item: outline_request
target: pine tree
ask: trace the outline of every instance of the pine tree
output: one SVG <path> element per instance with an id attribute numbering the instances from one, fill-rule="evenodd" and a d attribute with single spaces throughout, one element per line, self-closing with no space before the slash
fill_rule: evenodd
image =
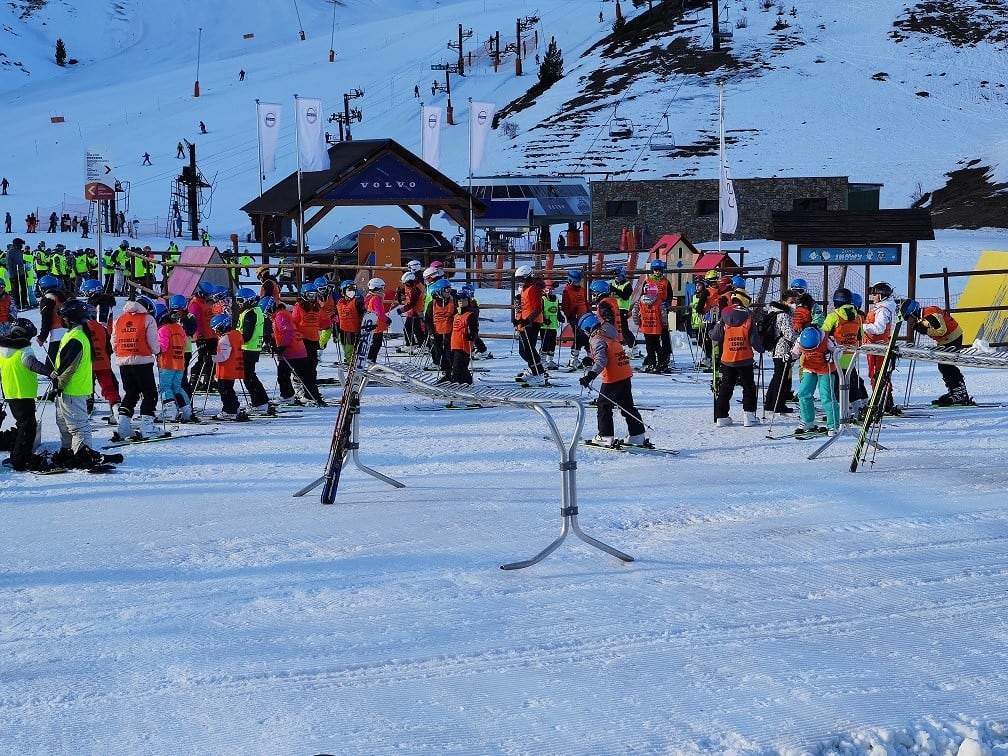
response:
<path id="1" fill-rule="evenodd" d="M 562 52 L 558 48 L 554 37 L 551 39 L 539 70 L 539 81 L 542 86 L 547 87 L 560 80 L 564 76 Z"/>
<path id="2" fill-rule="evenodd" d="M 63 40 L 58 37 L 55 47 L 55 60 L 58 66 L 64 66 L 67 59 L 67 52 Z"/>

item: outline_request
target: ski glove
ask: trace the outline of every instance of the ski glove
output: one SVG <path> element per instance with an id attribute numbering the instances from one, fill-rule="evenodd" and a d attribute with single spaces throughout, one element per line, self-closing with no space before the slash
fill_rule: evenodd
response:
<path id="1" fill-rule="evenodd" d="M 590 371 L 580 378 L 579 382 L 582 387 L 588 388 L 593 380 L 599 375 L 593 371 Z"/>
<path id="2" fill-rule="evenodd" d="M 591 368 L 594 364 L 594 360 L 590 357 L 584 357 L 581 361 L 581 366 L 585 368 Z"/>

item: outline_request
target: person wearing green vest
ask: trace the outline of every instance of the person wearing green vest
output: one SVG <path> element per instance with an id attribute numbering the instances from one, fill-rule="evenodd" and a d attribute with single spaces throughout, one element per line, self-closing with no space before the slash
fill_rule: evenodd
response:
<path id="1" fill-rule="evenodd" d="M 265 318 L 263 311 L 258 307 L 259 297 L 252 288 L 242 287 L 236 293 L 236 301 L 239 313 L 237 317 L 237 327 L 243 339 L 242 354 L 244 373 L 244 383 L 249 395 L 249 412 L 259 414 L 269 414 L 270 407 L 266 390 L 256 373 L 256 366 L 262 349 Z"/>
<path id="2" fill-rule="evenodd" d="M 104 250 L 102 257 L 102 261 L 103 287 L 105 292 L 109 294 L 114 294 L 115 254 L 115 250 Z"/>
<path id="3" fill-rule="evenodd" d="M 51 254 L 46 248 L 45 241 L 40 241 L 36 249 L 34 257 L 36 271 L 40 279 L 43 276 L 49 275 L 51 267 Z"/>
<path id="4" fill-rule="evenodd" d="M 130 248 L 128 241 L 124 239 L 116 249 L 113 254 L 113 258 L 115 266 L 114 275 L 114 293 L 117 295 L 125 295 L 125 274 L 129 257 L 128 253 Z"/>
<path id="5" fill-rule="evenodd" d="M 541 356 L 544 368 L 551 370 L 558 369 L 559 365 L 554 361 L 557 337 L 560 325 L 565 320 L 560 308 L 560 302 L 554 291 L 556 283 L 552 280 L 544 280 L 542 311 L 543 321 L 542 325 Z"/>
<path id="6" fill-rule="evenodd" d="M 87 251 L 83 249 L 78 249 L 73 258 L 73 267 L 75 278 L 73 290 L 77 290 L 83 281 L 89 278 L 88 261 Z"/>
<path id="7" fill-rule="evenodd" d="M 44 454 L 34 453 L 39 443 L 39 428 L 36 418 L 36 399 L 38 392 L 38 374 L 49 375 L 48 367 L 36 358 L 30 346 L 31 341 L 37 334 L 37 328 L 30 320 L 20 318 L 13 322 L 0 323 L 0 385 L 15 422 L 15 428 L 0 434 L 0 449 L 10 451 L 9 465 L 16 471 L 31 471 L 44 472 L 52 467 Z"/>
<path id="8" fill-rule="evenodd" d="M 65 331 L 59 343 L 51 376 L 56 394 L 56 421 L 60 436 L 60 449 L 53 457 L 53 464 L 90 470 L 106 461 L 102 454 L 92 448 L 92 433 L 87 401 L 92 397 L 94 381 L 91 344 L 83 326 L 88 317 L 88 305 L 81 300 L 69 299 L 57 311 Z"/>
<path id="9" fill-rule="evenodd" d="M 254 262 L 252 257 L 247 248 L 243 248 L 242 252 L 239 257 L 239 264 L 241 267 L 240 273 L 242 277 L 247 278 L 250 274 L 250 270 Z"/>
<path id="10" fill-rule="evenodd" d="M 129 268 L 131 262 L 132 272 L 131 277 L 134 283 L 146 285 L 147 267 L 146 259 L 141 252 L 136 252 L 127 258 L 127 265 Z"/>

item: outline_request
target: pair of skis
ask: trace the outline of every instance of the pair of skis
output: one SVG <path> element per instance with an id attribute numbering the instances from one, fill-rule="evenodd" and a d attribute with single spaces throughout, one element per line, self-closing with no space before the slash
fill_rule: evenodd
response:
<path id="1" fill-rule="evenodd" d="M 864 459 L 868 448 L 881 425 L 882 411 L 889 388 L 890 379 L 896 364 L 895 346 L 903 319 L 898 307 L 887 344 L 865 413 L 849 469 L 853 474 Z"/>
<path id="2" fill-rule="evenodd" d="M 343 384 L 343 391 L 334 428 L 325 470 L 323 477 L 320 498 L 322 504 L 329 505 L 334 503 L 342 469 L 349 446 L 353 427 L 353 420 L 359 409 L 361 383 L 357 379 L 357 372 L 362 370 L 371 343 L 373 331 L 377 324 L 377 317 L 372 313 L 367 313 L 362 322 L 360 334 L 355 344 L 346 372 Z"/>

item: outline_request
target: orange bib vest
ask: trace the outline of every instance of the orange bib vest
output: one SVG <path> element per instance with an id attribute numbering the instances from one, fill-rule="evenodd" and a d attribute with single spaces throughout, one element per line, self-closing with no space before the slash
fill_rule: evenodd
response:
<path id="1" fill-rule="evenodd" d="M 116 320 L 114 325 L 116 340 L 114 351 L 117 357 L 127 357 L 150 356 L 152 352 L 147 341 L 145 324 L 148 315 L 145 311 L 138 313 L 124 313 Z"/>

